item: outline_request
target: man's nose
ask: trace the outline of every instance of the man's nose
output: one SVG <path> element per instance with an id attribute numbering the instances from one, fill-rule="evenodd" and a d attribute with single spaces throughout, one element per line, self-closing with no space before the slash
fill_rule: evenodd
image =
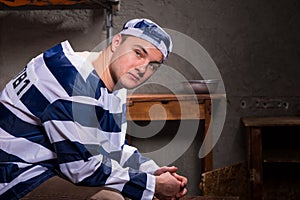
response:
<path id="1" fill-rule="evenodd" d="M 143 77 L 145 73 L 147 70 L 148 63 L 146 64 L 141 65 L 137 67 L 136 68 L 137 72 L 138 70 L 138 75 L 141 77 Z"/>

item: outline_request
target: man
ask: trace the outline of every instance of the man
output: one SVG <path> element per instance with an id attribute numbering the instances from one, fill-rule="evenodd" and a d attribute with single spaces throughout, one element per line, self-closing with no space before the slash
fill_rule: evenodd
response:
<path id="1" fill-rule="evenodd" d="M 159 65 L 166 59 L 172 48 L 171 38 L 162 28 L 150 20 L 146 19 L 134 19 L 127 22 L 120 33 L 114 36 L 110 45 L 105 49 L 91 62 L 87 61 L 85 53 L 75 53 L 67 41 L 61 43 L 33 59 L 26 66 L 16 77 L 7 84 L 0 96 L 0 190 L 0 199 L 80 199 L 124 199 L 124 197 L 132 199 L 152 199 L 156 197 L 160 199 L 175 199 L 184 196 L 186 192 L 187 179 L 177 174 L 177 167 L 159 167 L 151 159 L 143 157 L 134 147 L 124 144 L 126 128 L 126 89 L 135 88 L 144 82 L 158 69 Z"/>

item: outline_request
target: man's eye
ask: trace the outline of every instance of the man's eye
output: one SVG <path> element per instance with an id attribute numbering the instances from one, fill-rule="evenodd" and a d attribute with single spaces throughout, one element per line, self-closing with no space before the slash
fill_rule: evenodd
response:
<path id="1" fill-rule="evenodd" d="M 160 63 L 149 63 L 149 68 L 153 71 L 159 70 L 157 69 L 160 67 Z"/>
<path id="2" fill-rule="evenodd" d="M 140 57 L 142 57 L 142 54 L 139 50 L 135 50 L 136 55 Z"/>

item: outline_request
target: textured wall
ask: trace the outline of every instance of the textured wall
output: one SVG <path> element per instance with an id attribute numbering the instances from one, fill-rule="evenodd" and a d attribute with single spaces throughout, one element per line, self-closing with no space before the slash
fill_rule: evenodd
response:
<path id="1" fill-rule="evenodd" d="M 213 151 L 214 155 L 214 168 L 222 167 L 245 160 L 245 139 L 241 129 L 240 118 L 244 116 L 289 115 L 300 115 L 299 95 L 300 75 L 299 65 L 300 61 L 300 37 L 300 18 L 299 14 L 300 6 L 299 2 L 295 0 L 289 1 L 268 1 L 264 0 L 244 1 L 232 0 L 228 1 L 194 0 L 153 0 L 151 1 L 123 1 L 122 9 L 116 18 L 115 24 L 119 28 L 120 22 L 134 17 L 148 17 L 168 28 L 184 33 L 199 42 L 206 50 L 215 62 L 222 76 L 225 85 L 228 101 L 226 122 L 221 136 Z M 190 190 L 192 194 L 197 192 L 197 174 L 189 172 L 191 167 L 198 171 L 196 162 L 198 161 L 196 152 L 190 151 L 177 161 L 189 175 L 191 185 Z M 189 72 L 188 63 L 180 62 L 176 60 L 167 63 L 176 67 L 184 67 L 184 72 L 188 78 L 193 76 L 193 72 Z M 186 165 L 186 161 L 190 162 L 189 168 Z M 191 148 L 199 148 L 199 146 L 194 146 Z M 141 147 L 145 146 L 143 142 Z"/>
<path id="2" fill-rule="evenodd" d="M 0 87 L 2 88 L 7 81 L 17 72 L 21 70 L 32 57 L 37 55 L 47 49 L 60 42 L 68 39 L 75 50 L 80 51 L 93 49 L 98 43 L 105 39 L 105 28 L 104 23 L 103 10 L 50 10 L 38 10 L 30 11 L 26 11 L 0 11 L 0 46 L 1 50 L 0 55 Z"/>
<path id="3" fill-rule="evenodd" d="M 300 3 L 296 0 L 285 1 L 249 0 L 244 1 L 232 0 L 228 1 L 206 0 L 123 0 L 121 4 L 121 10 L 114 18 L 114 32 L 120 29 L 124 21 L 131 18 L 142 17 L 150 18 L 167 28 L 181 32 L 191 37 L 204 47 L 216 64 L 222 76 L 225 85 L 228 101 L 226 122 L 221 136 L 214 150 L 214 169 L 245 160 L 245 146 L 243 134 L 240 127 L 240 117 L 244 116 L 285 115 L 300 115 L 299 95 L 300 75 L 299 65 L 300 61 L 300 31 L 299 27 L 300 19 L 299 13 Z M 68 39 L 76 50 L 91 50 L 100 42 L 104 40 L 105 34 L 103 11 L 77 10 L 53 11 L 16 11 L 12 12 L 0 11 L 0 88 L 35 55 L 62 40 Z M 199 192 L 197 187 L 200 173 L 197 152 L 191 148 L 185 155 L 176 162 L 190 178 L 190 194 L 195 194 Z M 173 65 L 186 74 L 187 78 L 194 78 L 194 73 L 189 70 L 189 64 L 183 60 L 171 58 L 168 64 Z M 142 141 L 143 146 L 151 146 L 152 140 L 148 142 Z M 197 149 L 199 144 L 194 144 Z"/>

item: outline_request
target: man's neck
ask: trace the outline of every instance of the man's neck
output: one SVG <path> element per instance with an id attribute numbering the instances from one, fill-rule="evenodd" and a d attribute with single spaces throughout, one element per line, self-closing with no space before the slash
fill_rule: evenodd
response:
<path id="1" fill-rule="evenodd" d="M 98 75 L 104 83 L 109 91 L 113 91 L 115 85 L 112 78 L 110 71 L 109 66 L 111 59 L 111 54 L 109 46 L 108 48 L 104 49 L 99 55 L 92 63 L 94 67 L 94 68 Z"/>

